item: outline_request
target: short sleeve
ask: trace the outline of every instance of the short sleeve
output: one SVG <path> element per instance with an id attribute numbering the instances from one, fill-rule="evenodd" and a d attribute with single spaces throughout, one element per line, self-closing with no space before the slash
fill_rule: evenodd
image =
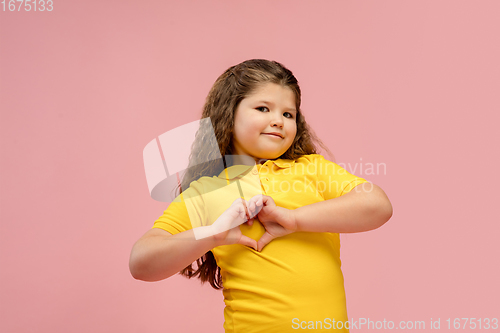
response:
<path id="1" fill-rule="evenodd" d="M 367 182 L 367 180 L 352 174 L 337 164 L 326 159 L 321 155 L 314 155 L 313 163 L 315 164 L 317 177 L 317 189 L 323 196 L 325 200 L 339 197 L 352 190 L 357 185 Z"/>
<path id="2" fill-rule="evenodd" d="M 201 201 L 202 197 L 199 193 L 200 183 L 196 182 L 192 182 L 189 188 L 179 195 L 168 207 L 164 212 L 154 223 L 153 228 L 159 228 L 167 231 L 173 234 L 175 234 L 189 230 L 193 228 L 191 219 L 197 221 L 201 219 L 200 214 L 202 215 L 200 209 L 197 205 L 203 207 L 203 203 Z"/>
<path id="3" fill-rule="evenodd" d="M 201 177 L 199 180 L 191 182 L 190 186 L 178 196 L 155 222 L 153 228 L 160 228 L 174 234 L 203 226 L 209 226 L 228 208 L 229 208 L 234 200 L 240 197 L 238 189 L 237 183 L 227 184 L 226 180 L 207 177 Z"/>
<path id="4" fill-rule="evenodd" d="M 169 206 L 164 212 L 154 223 L 153 228 L 159 228 L 167 231 L 172 234 L 176 234 L 191 229 L 191 225 L 188 212 L 185 203 L 181 201 L 182 202 L 172 202 Z"/>

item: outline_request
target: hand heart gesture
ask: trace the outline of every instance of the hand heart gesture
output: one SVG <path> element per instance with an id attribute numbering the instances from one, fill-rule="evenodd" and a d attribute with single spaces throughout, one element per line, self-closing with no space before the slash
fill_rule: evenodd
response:
<path id="1" fill-rule="evenodd" d="M 294 216 L 293 211 L 276 205 L 273 199 L 269 196 L 262 195 L 262 207 L 258 213 L 257 217 L 264 227 L 266 231 L 257 242 L 257 251 L 261 251 L 269 242 L 275 238 L 287 235 L 297 230 L 296 222 Z M 257 205 L 260 206 L 261 201 L 257 200 Z"/>
<path id="2" fill-rule="evenodd" d="M 219 217 L 213 226 L 215 240 L 221 245 L 238 244 L 246 245 L 260 251 L 273 239 L 295 232 L 297 228 L 295 219 L 292 210 L 277 206 L 274 201 L 270 196 L 260 195 L 255 195 L 248 202 L 242 199 L 238 199 L 234 201 L 230 208 Z M 239 225 L 245 222 L 251 226 L 256 215 L 266 231 L 257 242 L 241 233 Z"/>

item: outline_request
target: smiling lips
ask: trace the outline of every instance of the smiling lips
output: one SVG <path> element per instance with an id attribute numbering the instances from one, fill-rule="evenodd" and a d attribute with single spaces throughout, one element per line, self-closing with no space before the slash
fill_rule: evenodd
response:
<path id="1" fill-rule="evenodd" d="M 262 133 L 264 134 L 272 136 L 278 137 L 283 139 L 283 135 L 279 133 L 275 132 L 270 132 L 272 133 Z"/>

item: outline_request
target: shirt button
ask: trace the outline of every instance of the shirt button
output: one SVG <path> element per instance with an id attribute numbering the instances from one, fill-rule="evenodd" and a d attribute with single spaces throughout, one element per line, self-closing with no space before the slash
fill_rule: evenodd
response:
<path id="1" fill-rule="evenodd" d="M 255 175 L 259 174 L 258 173 L 258 170 L 255 169 L 251 172 Z"/>

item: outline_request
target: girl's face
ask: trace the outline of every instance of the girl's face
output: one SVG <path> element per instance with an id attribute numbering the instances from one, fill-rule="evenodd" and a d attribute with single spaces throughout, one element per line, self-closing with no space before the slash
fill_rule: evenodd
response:
<path id="1" fill-rule="evenodd" d="M 295 95 L 291 89 L 274 83 L 265 83 L 250 95 L 243 99 L 238 106 L 235 113 L 233 136 L 233 145 L 236 155 L 245 155 L 253 157 L 258 164 L 260 159 L 273 159 L 277 158 L 287 151 L 293 142 L 297 131 L 296 122 L 297 112 L 295 108 Z"/>

